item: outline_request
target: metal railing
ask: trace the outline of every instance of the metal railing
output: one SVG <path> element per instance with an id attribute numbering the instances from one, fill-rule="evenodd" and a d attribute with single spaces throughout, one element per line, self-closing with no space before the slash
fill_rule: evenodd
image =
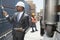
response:
<path id="1" fill-rule="evenodd" d="M 0 35 L 0 40 L 10 40 L 8 39 L 12 40 L 13 39 L 12 34 L 12 30 L 11 30 L 5 34 L 1 36 Z"/>

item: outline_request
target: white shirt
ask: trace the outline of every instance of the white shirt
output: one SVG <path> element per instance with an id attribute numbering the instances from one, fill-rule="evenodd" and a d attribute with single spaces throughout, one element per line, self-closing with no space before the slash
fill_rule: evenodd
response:
<path id="1" fill-rule="evenodd" d="M 16 12 L 18 13 L 17 18 L 18 23 L 20 19 L 23 13 L 24 12 Z"/>
<path id="2" fill-rule="evenodd" d="M 16 12 L 18 13 L 17 18 L 18 23 L 23 13 L 23 11 L 21 12 Z M 9 17 L 9 15 L 5 16 L 8 17 Z"/>

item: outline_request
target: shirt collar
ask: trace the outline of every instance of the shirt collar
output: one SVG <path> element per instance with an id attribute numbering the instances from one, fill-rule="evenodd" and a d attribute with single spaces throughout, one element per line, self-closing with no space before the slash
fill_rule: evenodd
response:
<path id="1" fill-rule="evenodd" d="M 22 12 L 17 12 L 23 14 L 23 10 Z"/>

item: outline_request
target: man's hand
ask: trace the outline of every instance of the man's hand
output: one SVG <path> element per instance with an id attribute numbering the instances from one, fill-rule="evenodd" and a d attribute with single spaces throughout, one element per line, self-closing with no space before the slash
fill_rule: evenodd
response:
<path id="1" fill-rule="evenodd" d="M 6 17 L 8 14 L 6 11 L 3 11 L 3 15 Z"/>

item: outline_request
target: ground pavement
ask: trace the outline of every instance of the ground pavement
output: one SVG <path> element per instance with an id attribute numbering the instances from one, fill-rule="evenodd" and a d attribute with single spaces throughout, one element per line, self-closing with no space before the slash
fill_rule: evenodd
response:
<path id="1" fill-rule="evenodd" d="M 40 35 L 40 25 L 39 21 L 36 23 L 38 31 L 31 33 L 31 29 L 32 31 L 31 27 L 28 32 L 26 34 L 24 39 L 27 40 L 56 40 L 56 35 L 55 34 L 57 33 L 55 33 L 53 38 L 50 38 L 46 36 L 46 35 L 45 33 L 43 37 L 41 36 Z"/>

